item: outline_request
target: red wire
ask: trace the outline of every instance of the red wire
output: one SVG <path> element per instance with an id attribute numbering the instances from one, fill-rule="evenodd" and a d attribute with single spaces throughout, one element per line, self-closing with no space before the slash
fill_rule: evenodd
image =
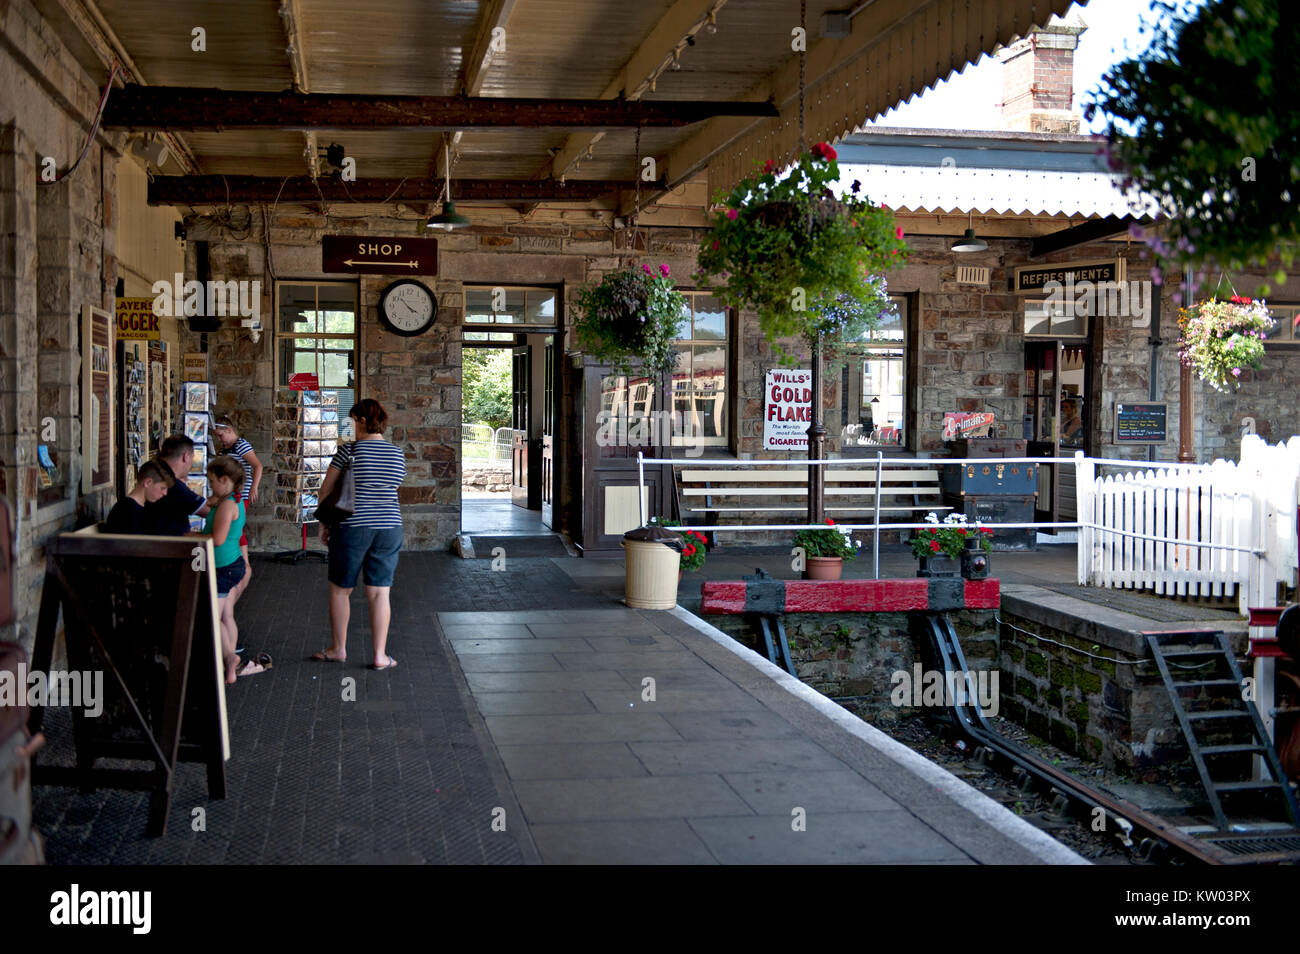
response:
<path id="1" fill-rule="evenodd" d="M 98 131 L 102 117 L 111 88 L 118 69 L 118 64 L 115 60 L 111 68 L 109 76 L 102 94 L 94 121 L 86 142 L 76 160 L 63 174 L 48 182 L 38 179 L 38 185 L 51 185 L 59 183 L 72 174 L 78 167 L 84 158 Z"/>

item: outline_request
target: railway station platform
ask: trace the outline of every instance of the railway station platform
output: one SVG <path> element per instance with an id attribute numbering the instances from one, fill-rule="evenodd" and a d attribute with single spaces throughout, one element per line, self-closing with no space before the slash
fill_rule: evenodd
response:
<path id="1" fill-rule="evenodd" d="M 276 659 L 271 671 L 242 679 L 228 693 L 232 740 L 227 799 L 208 802 L 202 767 L 180 766 L 168 833 L 160 839 L 145 838 L 146 795 L 36 787 L 34 813 L 52 864 L 213 863 L 755 863 L 1080 864 L 1084 860 L 974 789 L 854 717 L 685 611 L 634 611 L 621 605 L 622 564 L 590 560 L 517 558 L 495 571 L 491 561 L 404 552 L 393 591 L 393 625 L 388 646 L 400 665 L 384 673 L 366 669 L 368 636 L 362 596 L 355 596 L 349 660 L 344 664 L 308 662 L 305 657 L 328 644 L 325 568 L 256 561 L 254 579 L 238 614 L 243 644 Z M 52 710 L 46 724 L 53 762 L 71 759 L 66 710 Z M 205 808 L 203 830 L 195 830 L 194 808 Z M 730 572 L 721 550 L 712 572 Z"/>

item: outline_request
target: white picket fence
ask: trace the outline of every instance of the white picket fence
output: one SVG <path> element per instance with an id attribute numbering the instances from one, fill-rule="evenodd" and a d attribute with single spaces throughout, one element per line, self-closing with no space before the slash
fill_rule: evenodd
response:
<path id="1" fill-rule="evenodd" d="M 1277 582 L 1294 585 L 1297 569 L 1297 502 L 1300 497 L 1300 436 L 1280 445 L 1268 445 L 1256 435 L 1244 437 L 1240 462 L 1218 460 L 1206 465 L 1149 464 L 1076 458 L 1079 527 L 1078 566 L 1080 584 L 1149 590 L 1165 595 L 1237 596 L 1243 613 L 1249 605 L 1274 605 Z M 1097 467 L 1125 469 L 1123 474 L 1096 475 Z"/>

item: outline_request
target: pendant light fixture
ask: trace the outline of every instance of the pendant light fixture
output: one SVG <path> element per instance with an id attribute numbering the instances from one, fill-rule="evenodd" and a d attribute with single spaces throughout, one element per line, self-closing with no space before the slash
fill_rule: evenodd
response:
<path id="1" fill-rule="evenodd" d="M 983 251 L 988 249 L 987 242 L 977 237 L 973 228 L 973 213 L 968 213 L 968 226 L 963 237 L 953 244 L 951 250 L 959 253 Z"/>
<path id="2" fill-rule="evenodd" d="M 444 191 L 442 209 L 441 213 L 430 216 L 426 223 L 427 228 L 448 231 L 466 227 L 471 224 L 468 218 L 456 212 L 454 204 L 451 200 L 450 193 L 450 176 L 451 168 L 449 160 L 449 147 L 444 140 Z"/>

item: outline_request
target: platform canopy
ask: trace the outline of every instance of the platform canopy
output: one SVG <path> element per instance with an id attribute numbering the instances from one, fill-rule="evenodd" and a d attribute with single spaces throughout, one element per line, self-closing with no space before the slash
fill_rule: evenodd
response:
<path id="1" fill-rule="evenodd" d="M 385 199 L 365 181 L 437 184 L 444 177 L 444 144 L 450 147 L 453 194 L 460 178 L 502 184 L 500 199 L 485 185 L 464 201 L 521 205 L 564 201 L 627 210 L 640 157 L 655 157 L 654 176 L 642 188 L 659 193 L 695 180 L 701 195 L 728 187 L 768 157 L 788 162 L 798 147 L 800 57 L 794 48 L 801 6 L 792 0 L 677 0 L 671 3 L 618 0 L 499 0 L 451 2 L 391 0 L 42 0 L 44 11 L 98 80 L 117 61 L 122 82 L 109 98 L 103 128 L 160 135 L 171 149 L 164 176 L 328 177 L 327 146 L 355 161 L 355 201 Z M 807 4 L 806 119 L 808 143 L 835 140 L 1069 8 L 1067 0 L 811 0 Z M 264 194 L 246 180 L 248 198 L 214 177 L 160 189 L 152 201 L 191 205 L 247 201 Z M 600 202 L 587 191 L 556 195 L 561 181 L 600 180 L 612 191 Z M 545 185 L 519 189 L 518 180 L 542 180 Z"/>

